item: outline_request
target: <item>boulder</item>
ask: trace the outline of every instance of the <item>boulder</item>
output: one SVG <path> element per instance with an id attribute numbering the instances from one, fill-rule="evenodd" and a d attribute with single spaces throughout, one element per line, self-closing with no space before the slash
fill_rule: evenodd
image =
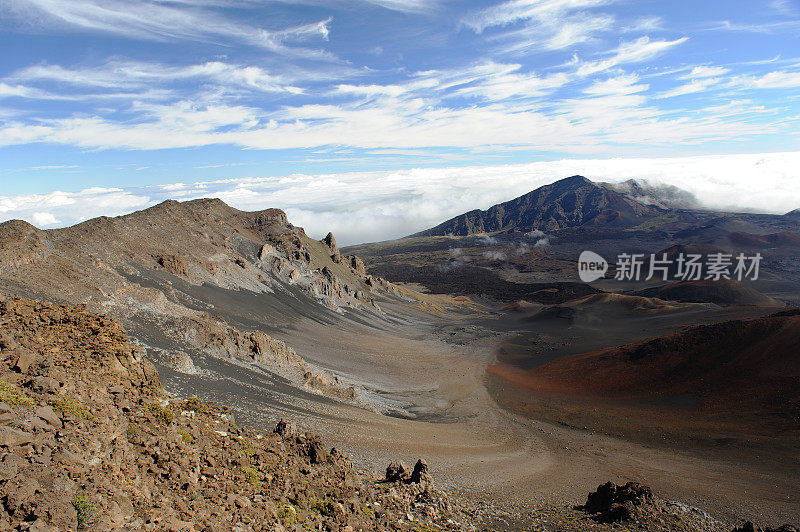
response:
<path id="1" fill-rule="evenodd" d="M 62 428 L 62 422 L 51 406 L 47 405 L 38 408 L 35 412 L 38 417 L 53 427 L 58 428 Z"/>
<path id="2" fill-rule="evenodd" d="M 296 436 L 298 432 L 296 425 L 291 421 L 287 422 L 281 419 L 277 424 L 273 432 L 285 439 Z"/>
<path id="3" fill-rule="evenodd" d="M 39 361 L 39 356 L 30 351 L 21 348 L 18 352 L 13 368 L 13 369 L 21 373 L 27 373 L 30 367 L 36 365 Z"/>
<path id="4" fill-rule="evenodd" d="M 18 347 L 17 343 L 14 339 L 10 334 L 5 333 L 0 336 L 0 351 L 12 351 Z"/>
<path id="5" fill-rule="evenodd" d="M 406 465 L 400 461 L 389 463 L 386 469 L 385 482 L 405 482 L 410 479 L 411 473 Z"/>
<path id="6" fill-rule="evenodd" d="M 319 464 L 324 463 L 328 459 L 328 455 L 322 443 L 318 440 L 315 440 L 309 443 L 308 451 L 309 461 L 313 464 Z"/>
<path id="7" fill-rule="evenodd" d="M 595 492 L 589 493 L 586 503 L 583 508 L 587 513 L 594 514 L 596 520 L 602 522 L 614 522 L 628 520 L 634 518 L 637 508 L 654 502 L 654 497 L 649 487 L 643 486 L 635 482 L 629 482 L 623 486 L 617 485 L 610 481 L 599 486 Z"/>
<path id="8" fill-rule="evenodd" d="M 428 483 L 432 482 L 432 478 L 429 473 L 428 463 L 423 459 L 419 459 L 416 463 L 413 471 L 410 478 L 410 483 Z"/>
<path id="9" fill-rule="evenodd" d="M 8 427 L 4 426 L 0 426 L 0 446 L 10 448 L 28 444 L 33 441 L 33 435 L 29 433 Z"/>

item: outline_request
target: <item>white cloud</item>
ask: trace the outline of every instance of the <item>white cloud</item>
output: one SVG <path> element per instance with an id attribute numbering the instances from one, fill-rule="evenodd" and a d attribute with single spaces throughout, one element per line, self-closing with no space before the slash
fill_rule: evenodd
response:
<path id="1" fill-rule="evenodd" d="M 366 2 L 374 4 L 392 10 L 408 12 L 427 12 L 437 7 L 439 2 L 428 0 L 362 0 Z"/>
<path id="2" fill-rule="evenodd" d="M 646 36 L 633 41 L 624 42 L 616 49 L 612 51 L 613 55 L 610 58 L 598 61 L 588 62 L 581 64 L 577 72 L 580 76 L 586 76 L 607 70 L 622 64 L 642 62 L 653 58 L 678 45 L 682 44 L 688 40 L 688 36 L 671 41 L 660 40 L 652 41 Z"/>
<path id="3" fill-rule="evenodd" d="M 774 89 L 793 88 L 800 87 L 800 72 L 774 71 L 759 77 L 753 76 L 738 76 L 733 79 L 733 84 L 743 86 L 748 88 L 767 89 Z"/>
<path id="4" fill-rule="evenodd" d="M 27 82 L 35 81 L 42 82 L 64 83 L 84 87 L 127 89 L 138 89 L 150 87 L 155 83 L 169 84 L 186 80 L 202 80 L 215 83 L 224 87 L 239 87 L 266 92 L 287 92 L 295 94 L 301 93 L 302 89 L 291 85 L 284 76 L 274 74 L 260 67 L 236 65 L 219 61 L 183 66 L 173 66 L 157 63 L 117 60 L 92 68 L 66 68 L 62 66 L 45 64 L 35 65 L 22 69 L 8 76 L 8 80 Z M 4 86 L 0 83 L 0 95 Z"/>
<path id="5" fill-rule="evenodd" d="M 770 0 L 770 7 L 771 7 L 783 15 L 792 17 L 797 16 L 798 12 L 796 8 L 792 4 L 791 0 Z"/>
<path id="6" fill-rule="evenodd" d="M 658 109 L 643 106 L 645 99 L 635 93 L 559 101 L 557 107 L 564 112 L 546 113 L 528 105 L 494 104 L 464 108 L 431 107 L 419 100 L 380 100 L 362 106 L 308 105 L 289 107 L 269 114 L 245 106 L 201 105 L 181 101 L 172 105 L 139 104 L 135 107 L 146 121 L 136 123 L 116 122 L 97 117 L 80 117 L 42 121 L 37 125 L 11 122 L 0 128 L 0 145 L 47 142 L 90 148 L 160 149 L 225 144 L 258 149 L 308 148 L 336 144 L 362 148 L 478 147 L 492 145 L 526 146 L 557 151 L 597 151 L 608 140 L 638 145 L 644 143 L 667 145 L 679 142 L 718 140 L 773 133 L 776 127 L 727 121 L 717 118 L 664 117 Z"/>
<path id="7" fill-rule="evenodd" d="M 663 20 L 657 16 L 650 16 L 648 17 L 644 17 L 637 20 L 631 25 L 623 27 L 622 31 L 627 33 L 642 32 L 650 32 L 662 29 L 663 27 Z"/>
<path id="8" fill-rule="evenodd" d="M 696 66 L 687 74 L 678 79 L 693 79 L 715 77 L 723 75 L 730 71 L 729 69 L 717 66 L 708 66 L 703 65 L 699 66 Z"/>
<path id="9" fill-rule="evenodd" d="M 639 77 L 634 74 L 628 74 L 609 79 L 602 81 L 598 81 L 588 88 L 584 89 L 585 94 L 600 95 L 620 95 L 633 94 L 645 91 L 649 89 L 649 85 L 645 84 L 637 84 Z"/>
<path id="10" fill-rule="evenodd" d="M 780 125 L 762 125 L 712 115 L 703 117 L 690 112 L 669 114 L 645 104 L 647 85 L 638 83 L 637 74 L 623 74 L 593 83 L 574 99 L 543 98 L 580 78 L 581 69 L 604 70 L 619 63 L 643 60 L 684 41 L 652 41 L 644 39 L 622 44 L 608 60 L 580 65 L 577 71 L 542 74 L 521 71 L 521 64 L 484 62 L 462 68 L 416 72 L 403 82 L 386 85 L 339 84 L 331 93 L 333 100 L 317 100 L 313 104 L 287 105 L 271 110 L 255 102 L 252 106 L 228 103 L 237 99 L 200 95 L 175 102 L 137 101 L 107 118 L 100 112 L 63 118 L 23 121 L 9 117 L 0 127 L 0 145 L 46 142 L 90 148 L 162 149 L 226 144 L 255 149 L 313 148 L 332 144 L 365 149 L 409 149 L 435 147 L 477 148 L 502 145 L 578 153 L 601 152 L 605 143 L 668 145 L 730 139 L 774 133 Z M 115 81 L 109 68 L 87 74 L 87 84 L 146 83 L 158 69 L 150 65 L 123 63 Z M 247 78 L 243 68 L 217 62 L 176 69 L 180 75 L 224 75 L 256 85 L 265 74 L 256 70 Z M 19 76 L 60 79 L 79 77 L 75 72 L 40 67 L 22 71 Z"/>
<path id="11" fill-rule="evenodd" d="M 720 79 L 718 78 L 706 78 L 702 79 L 697 79 L 685 84 L 659 94 L 658 97 L 663 98 L 667 98 L 690 94 L 702 92 L 706 90 L 710 87 L 719 83 Z"/>
<path id="12" fill-rule="evenodd" d="M 10 13 L 31 26 L 58 27 L 107 33 L 148 40 L 199 40 L 229 39 L 277 52 L 324 58 L 330 58 L 329 54 L 319 51 L 286 46 L 286 42 L 302 41 L 314 37 L 327 38 L 330 19 L 277 30 L 270 30 L 254 27 L 240 21 L 230 20 L 205 7 L 214 7 L 213 3 L 192 4 L 179 2 L 170 3 L 147 0 L 6 0 L 4 4 Z"/>
<path id="13" fill-rule="evenodd" d="M 509 26 L 522 22 L 522 27 L 493 36 L 493 40 L 503 43 L 498 50 L 499 53 L 522 53 L 534 49 L 559 50 L 592 40 L 596 35 L 611 30 L 615 20 L 612 15 L 588 11 L 592 8 L 613 3 L 607 0 L 512 0 L 494 6 L 473 12 L 462 19 L 462 24 L 480 34 L 489 28 Z"/>
<path id="14" fill-rule="evenodd" d="M 618 182 L 633 178 L 646 179 L 656 184 L 673 184 L 696 195 L 704 205 L 711 208 L 782 213 L 800 207 L 800 194 L 796 182 L 796 168 L 800 166 L 800 152 L 785 153 L 742 155 L 722 155 L 653 159 L 576 159 L 502 166 L 478 166 L 458 168 L 432 168 L 392 171 L 248 178 L 192 183 L 174 183 L 140 189 L 95 188 L 76 193 L 58 192 L 47 194 L 0 197 L 0 219 L 21 218 L 40 223 L 47 220 L 33 217 L 45 212 L 66 226 L 98 215 L 117 215 L 146 207 L 169 198 L 219 197 L 236 208 L 254 210 L 275 207 L 285 209 L 292 223 L 305 227 L 310 235 L 320 238 L 331 229 L 341 245 L 400 237 L 435 225 L 449 218 L 475 208 L 483 209 L 526 193 L 540 186 L 570 175 L 581 174 L 593 180 Z M 546 246 L 547 234 L 531 234 L 532 245 Z"/>
<path id="15" fill-rule="evenodd" d="M 542 20 L 556 18 L 568 12 L 609 4 L 609 0 L 510 0 L 497 5 L 474 12 L 463 19 L 464 24 L 479 33 L 487 28 L 495 26 L 502 26 L 521 21 L 532 19 Z"/>
<path id="16" fill-rule="evenodd" d="M 55 216 L 50 213 L 46 212 L 34 212 L 31 216 L 31 220 L 33 224 L 39 227 L 54 225 L 59 223 L 59 220 Z"/>

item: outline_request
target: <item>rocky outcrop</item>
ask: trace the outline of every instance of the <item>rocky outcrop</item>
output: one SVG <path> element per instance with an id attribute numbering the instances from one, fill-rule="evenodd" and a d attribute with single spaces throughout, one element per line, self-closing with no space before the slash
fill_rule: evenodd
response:
<path id="1" fill-rule="evenodd" d="M 594 515 L 596 520 L 603 522 L 614 522 L 634 519 L 647 506 L 651 507 L 655 505 L 655 501 L 652 491 L 647 487 L 634 482 L 629 482 L 622 487 L 610 482 L 598 486 L 596 491 L 589 494 L 586 503 L 583 508 L 587 512 Z"/>
<path id="2" fill-rule="evenodd" d="M 407 484 L 415 484 L 432 485 L 432 478 L 429 473 L 428 463 L 422 459 L 418 459 L 412 472 L 402 461 L 392 462 L 387 466 L 385 475 L 384 482 L 390 483 L 395 482 Z"/>
<path id="3" fill-rule="evenodd" d="M 162 530 L 185 531 L 216 530 L 403 530 L 460 529 L 446 495 L 426 485 L 382 485 L 356 471 L 341 451 L 327 450 L 319 437 L 298 431 L 292 422 L 280 422 L 274 433 L 237 426 L 229 409 L 192 398 L 168 397 L 160 387 L 156 371 L 113 319 L 88 313 L 84 308 L 19 300 L 0 303 L 0 496 L 0 530 Z M 23 350 L 35 355 L 26 367 L 15 364 Z"/>
<path id="4" fill-rule="evenodd" d="M 157 269 L 196 286 L 206 284 L 226 289 L 268 293 L 281 288 L 282 282 L 298 287 L 319 302 L 338 312 L 348 308 L 375 309 L 370 298 L 359 299 L 335 289 L 322 288 L 319 284 L 329 282 L 321 272 L 324 267 L 334 267 L 342 283 L 365 291 L 363 262 L 353 257 L 343 258 L 331 233 L 321 242 L 310 239 L 303 230 L 289 223 L 284 212 L 274 209 L 252 212 L 239 211 L 214 198 L 184 202 L 167 201 L 148 209 L 116 218 L 101 217 L 64 229 L 40 230 L 25 222 L 17 220 L 0 224 L 0 294 L 13 295 L 22 290 L 41 298 L 77 302 L 87 302 L 93 310 L 101 310 L 103 306 L 116 304 L 113 294 L 141 275 L 149 276 L 148 270 Z M 163 285 L 172 281 L 162 275 L 157 278 Z M 7 286 L 14 286 L 16 291 L 9 292 Z"/>
<path id="5" fill-rule="evenodd" d="M 366 275 L 366 270 L 365 265 L 362 259 L 354 255 L 347 256 L 347 258 L 350 268 L 357 273 L 362 275 Z"/>
<path id="6" fill-rule="evenodd" d="M 157 267 L 175 275 L 186 278 L 189 274 L 188 269 L 183 259 L 177 256 L 169 254 L 163 254 L 155 257 Z"/>
<path id="7" fill-rule="evenodd" d="M 207 314 L 199 314 L 198 316 L 182 318 L 165 328 L 174 332 L 176 339 L 211 356 L 224 359 L 233 359 L 243 363 L 253 364 L 263 369 L 282 376 L 297 385 L 326 396 L 352 401 L 359 398 L 354 388 L 342 386 L 335 377 L 331 377 L 321 372 L 312 371 L 308 364 L 289 346 L 261 331 L 243 332 L 231 326 L 223 320 Z M 190 373 L 193 366 L 190 358 L 187 364 L 185 359 L 186 354 L 178 354 L 174 369 L 180 371 L 186 367 Z"/>
<path id="8" fill-rule="evenodd" d="M 331 254 L 330 256 L 334 263 L 342 263 L 342 257 L 333 234 L 330 231 L 322 241 L 329 249 Z"/>
<path id="9" fill-rule="evenodd" d="M 776 528 L 767 527 L 763 528 L 759 526 L 755 525 L 751 521 L 747 521 L 740 526 L 734 528 L 732 532 L 798 532 L 800 529 L 797 527 L 788 524 L 780 526 Z"/>

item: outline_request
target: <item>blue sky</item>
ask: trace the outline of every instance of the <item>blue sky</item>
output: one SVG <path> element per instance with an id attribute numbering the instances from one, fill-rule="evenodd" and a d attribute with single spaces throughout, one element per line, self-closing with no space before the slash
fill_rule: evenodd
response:
<path id="1" fill-rule="evenodd" d="M 800 151 L 800 0 L 747 1 L 519 0 L 484 2 L 445 0 L 272 0 L 0 0 L 0 218 L 33 216 L 21 198 L 96 189 L 178 190 L 171 185 L 258 177 L 408 170 L 418 168 L 485 167 L 565 159 L 656 158 Z M 39 225 L 52 226 L 81 219 L 77 210 L 72 217 L 38 216 Z"/>

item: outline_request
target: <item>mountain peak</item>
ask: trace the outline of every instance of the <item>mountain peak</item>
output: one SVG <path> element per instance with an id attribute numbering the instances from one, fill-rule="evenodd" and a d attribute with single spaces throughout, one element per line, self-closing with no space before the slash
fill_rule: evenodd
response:
<path id="1" fill-rule="evenodd" d="M 591 180 L 581 175 L 575 175 L 559 180 L 552 184 L 563 183 L 577 183 L 584 184 L 588 183 L 591 184 L 595 184 Z"/>
<path id="2" fill-rule="evenodd" d="M 580 175 L 574 175 L 543 186 L 515 199 L 491 207 L 485 211 L 476 210 L 465 213 L 415 236 L 467 235 L 488 232 L 494 232 L 514 230 L 526 232 L 537 230 L 547 231 L 587 225 L 600 225 L 633 226 L 664 211 L 658 206 L 646 204 L 610 188 L 599 185 Z"/>

